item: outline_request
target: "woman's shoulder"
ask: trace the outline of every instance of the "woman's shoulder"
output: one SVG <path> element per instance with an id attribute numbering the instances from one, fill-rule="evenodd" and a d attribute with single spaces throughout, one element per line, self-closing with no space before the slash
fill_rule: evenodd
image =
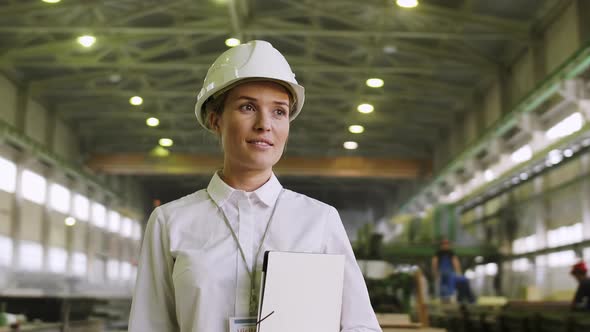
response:
<path id="1" fill-rule="evenodd" d="M 186 211 L 197 209 L 204 203 L 208 200 L 208 195 L 205 189 L 200 190 L 177 199 L 173 201 L 168 202 L 158 207 L 161 214 L 169 216 L 169 215 L 179 213 Z"/>
<path id="2" fill-rule="evenodd" d="M 300 208 L 310 210 L 308 209 L 315 210 L 321 210 L 325 211 L 336 210 L 333 206 L 316 199 L 308 196 L 304 194 L 300 193 L 287 189 L 285 189 L 285 200 L 289 202 L 289 206 L 290 205 L 296 208 Z"/>

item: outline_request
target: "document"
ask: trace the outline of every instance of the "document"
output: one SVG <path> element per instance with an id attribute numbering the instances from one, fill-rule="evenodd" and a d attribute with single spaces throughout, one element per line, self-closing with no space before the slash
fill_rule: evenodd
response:
<path id="1" fill-rule="evenodd" d="M 340 332 L 340 323 L 344 269 L 344 255 L 301 253 L 270 251 L 265 253 L 260 289 L 257 332 Z"/>

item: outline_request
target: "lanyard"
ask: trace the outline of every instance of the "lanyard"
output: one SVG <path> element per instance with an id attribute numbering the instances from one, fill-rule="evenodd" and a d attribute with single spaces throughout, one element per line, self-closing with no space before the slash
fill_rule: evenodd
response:
<path id="1" fill-rule="evenodd" d="M 259 246 L 257 250 L 253 265 L 251 270 L 249 269 L 248 262 L 245 255 L 239 240 L 234 230 L 231 225 L 227 216 L 223 209 L 212 198 L 212 200 L 221 212 L 224 218 L 225 223 L 229 229 L 233 238 L 236 243 L 241 256 L 251 280 L 250 291 L 250 297 L 249 312 L 251 316 L 255 316 L 257 309 L 257 300 L 255 292 L 256 280 L 256 272 L 258 260 L 266 237 L 274 216 L 277 207 L 281 196 L 284 190 L 283 188 L 278 196 L 276 200 L 272 211 L 268 221 Z"/>

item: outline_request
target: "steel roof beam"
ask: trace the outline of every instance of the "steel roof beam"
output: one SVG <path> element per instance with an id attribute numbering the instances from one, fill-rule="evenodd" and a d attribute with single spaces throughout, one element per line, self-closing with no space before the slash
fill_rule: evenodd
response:
<path id="1" fill-rule="evenodd" d="M 312 158 L 291 157 L 280 161 L 273 169 L 278 175 L 309 176 L 355 178 L 414 179 L 430 171 L 431 165 L 430 161 L 416 160 L 400 160 L 354 157 Z M 174 154 L 166 158 L 156 158 L 141 154 L 122 154 L 118 155 L 92 155 L 86 165 L 96 171 L 112 174 L 155 175 L 197 175 L 210 174 L 216 171 L 223 162 L 222 158 L 203 155 Z"/>
<path id="2" fill-rule="evenodd" d="M 455 40 L 510 40 L 526 42 L 530 41 L 531 37 L 517 34 L 497 32 L 465 32 L 429 30 L 425 31 L 417 31 L 367 30 L 360 31 L 356 30 L 328 29 L 268 29 L 264 27 L 256 27 L 255 23 L 250 27 L 242 29 L 243 33 L 261 36 L 309 36 L 339 38 L 356 38 L 379 37 L 393 39 L 432 39 Z M 192 27 L 126 27 L 96 26 L 91 29 L 95 34 L 105 34 L 147 36 L 194 35 L 213 34 L 228 34 L 232 32 L 226 27 L 204 27 L 200 28 Z M 73 26 L 64 27 L 54 26 L 1 26 L 0 33 L 24 34 L 73 33 L 71 34 L 87 33 L 89 27 Z"/>

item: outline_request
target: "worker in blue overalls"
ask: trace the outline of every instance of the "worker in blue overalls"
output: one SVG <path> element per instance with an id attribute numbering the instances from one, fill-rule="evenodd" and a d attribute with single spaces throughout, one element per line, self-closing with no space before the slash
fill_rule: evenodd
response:
<path id="1" fill-rule="evenodd" d="M 436 292 L 443 302 L 450 302 L 455 294 L 456 288 L 456 279 L 462 275 L 460 262 L 458 258 L 451 249 L 450 243 L 447 239 L 443 239 L 440 243 L 439 249 L 436 254 L 432 259 L 432 269 L 435 282 L 435 289 L 438 288 L 438 292 Z"/>

